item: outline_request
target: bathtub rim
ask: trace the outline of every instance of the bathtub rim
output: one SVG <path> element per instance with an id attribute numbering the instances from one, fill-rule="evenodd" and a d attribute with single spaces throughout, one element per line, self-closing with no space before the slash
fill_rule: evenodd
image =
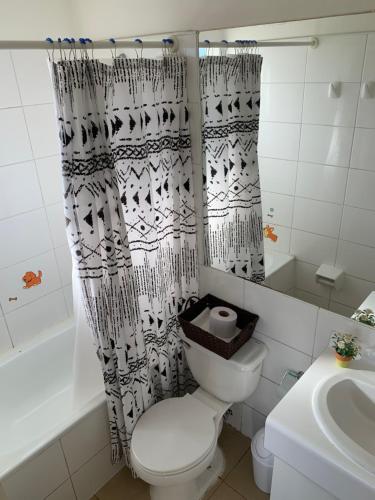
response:
<path id="1" fill-rule="evenodd" d="M 107 397 L 102 389 L 90 399 L 84 402 L 82 406 L 72 411 L 69 419 L 66 419 L 50 429 L 48 433 L 44 436 L 36 443 L 25 449 L 21 449 L 21 453 L 17 452 L 10 452 L 8 455 L 0 456 L 0 483 L 7 477 L 11 475 L 24 465 L 27 461 L 36 457 L 60 439 L 76 425 L 80 423 L 88 414 L 96 410 L 100 405 L 105 403 Z M 32 340 L 14 348 L 0 357 L 0 367 L 12 362 L 17 358 L 27 354 L 41 344 L 54 338 L 75 327 L 75 323 L 74 318 L 70 318 L 60 323 L 54 327 L 38 335 Z"/>

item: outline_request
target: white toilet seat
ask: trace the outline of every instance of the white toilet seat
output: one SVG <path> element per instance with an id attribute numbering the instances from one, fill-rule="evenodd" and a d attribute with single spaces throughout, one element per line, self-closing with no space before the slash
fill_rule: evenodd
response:
<path id="1" fill-rule="evenodd" d="M 217 427 L 215 419 L 217 414 L 215 410 L 189 394 L 181 398 L 172 398 L 159 402 L 142 415 L 133 432 L 131 448 L 132 458 L 137 469 L 141 469 L 154 476 L 170 477 L 176 475 L 181 474 L 194 468 L 205 460 L 207 456 L 212 454 L 216 446 L 217 436 Z"/>

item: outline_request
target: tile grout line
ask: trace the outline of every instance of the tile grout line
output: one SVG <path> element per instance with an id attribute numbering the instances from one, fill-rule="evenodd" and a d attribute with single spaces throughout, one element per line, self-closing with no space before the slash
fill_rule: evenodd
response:
<path id="1" fill-rule="evenodd" d="M 58 264 L 57 258 L 55 250 L 56 246 L 54 243 L 52 235 L 52 230 L 50 222 L 48 215 L 47 207 L 45 199 L 43 192 L 38 170 L 36 166 L 35 157 L 36 156 L 33 147 L 30 134 L 29 125 L 27 121 L 24 109 L 20 88 L 19 82 L 13 58 L 11 51 L 10 52 L 10 56 L 18 90 L 22 104 L 22 112 L 25 124 L 30 145 L 33 158 L 33 167 L 38 181 L 39 191 L 44 205 L 37 210 L 43 211 L 47 223 L 49 240 L 50 238 L 52 245 L 52 249 L 54 260 L 55 265 L 57 269 L 60 287 L 59 287 L 63 292 L 63 282 Z M 67 302 L 65 298 L 65 294 L 63 293 L 65 313 L 69 317 L 69 308 Z M 50 205 L 57 205 L 58 203 Z"/>
<path id="2" fill-rule="evenodd" d="M 365 68 L 366 56 L 368 40 L 368 33 L 367 33 L 364 47 L 362 63 L 361 79 L 359 93 L 358 92 L 356 111 L 354 119 L 354 123 L 351 142 L 349 158 L 349 163 L 347 171 L 343 203 L 343 207 L 341 212 L 341 216 L 338 229 L 338 233 L 336 249 L 335 262 L 335 267 L 337 264 L 338 256 L 339 252 L 340 236 L 343 223 L 345 206 L 351 206 L 345 204 L 346 199 L 348 190 L 349 179 L 351 160 L 353 152 L 354 138 L 356 126 L 357 122 L 361 96 L 361 81 L 362 83 Z M 330 289 L 328 306 L 330 309 L 332 301 L 332 290 Z"/>
<path id="3" fill-rule="evenodd" d="M 308 59 L 308 47 L 305 50 L 305 61 L 304 70 L 303 85 L 302 100 L 300 120 L 299 127 L 299 134 L 298 149 L 296 169 L 294 181 L 294 191 L 292 205 L 291 224 L 289 238 L 289 253 L 291 253 L 292 237 L 292 231 L 294 227 L 295 219 L 296 195 L 297 184 L 298 180 L 299 166 L 300 156 L 302 137 L 303 119 L 304 103 L 306 91 L 306 79 Z M 294 276 L 294 281 L 296 279 Z"/>

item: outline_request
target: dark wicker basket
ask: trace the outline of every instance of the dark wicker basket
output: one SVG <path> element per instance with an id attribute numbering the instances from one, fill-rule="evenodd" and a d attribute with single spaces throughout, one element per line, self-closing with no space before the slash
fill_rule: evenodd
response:
<path id="1" fill-rule="evenodd" d="M 243 344 L 249 340 L 252 335 L 259 317 L 258 315 L 249 312 L 210 294 L 209 294 L 196 302 L 185 311 L 178 316 L 182 329 L 187 337 L 226 359 L 229 359 Z M 207 308 L 211 309 L 218 306 L 228 307 L 237 313 L 237 320 L 236 325 L 241 331 L 231 341 L 227 342 L 213 335 L 199 327 L 191 323 L 196 317 Z"/>

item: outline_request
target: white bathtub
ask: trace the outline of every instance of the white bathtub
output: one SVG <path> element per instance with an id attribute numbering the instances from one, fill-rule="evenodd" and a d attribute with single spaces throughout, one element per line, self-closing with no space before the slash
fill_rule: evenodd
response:
<path id="1" fill-rule="evenodd" d="M 275 290 L 281 291 L 286 293 L 295 287 L 295 271 L 294 267 L 295 263 L 295 257 L 291 255 L 274 252 L 267 250 L 266 249 L 264 258 L 265 262 L 265 276 L 266 278 L 264 284 L 269 287 Z"/>
<path id="2" fill-rule="evenodd" d="M 279 270 L 287 265 L 295 259 L 295 257 L 291 255 L 281 253 L 273 252 L 266 250 L 264 260 L 265 258 L 265 274 L 267 279 Z"/>
<path id="3" fill-rule="evenodd" d="M 64 323 L 47 335 L 40 337 L 26 348 L 10 354 L 0 359 L 0 483 L 21 466 L 57 441 L 60 437 L 85 417 L 95 410 L 106 401 L 102 385 L 98 385 L 96 393 L 89 400 L 73 406 L 73 361 L 75 328 L 72 320 Z"/>

